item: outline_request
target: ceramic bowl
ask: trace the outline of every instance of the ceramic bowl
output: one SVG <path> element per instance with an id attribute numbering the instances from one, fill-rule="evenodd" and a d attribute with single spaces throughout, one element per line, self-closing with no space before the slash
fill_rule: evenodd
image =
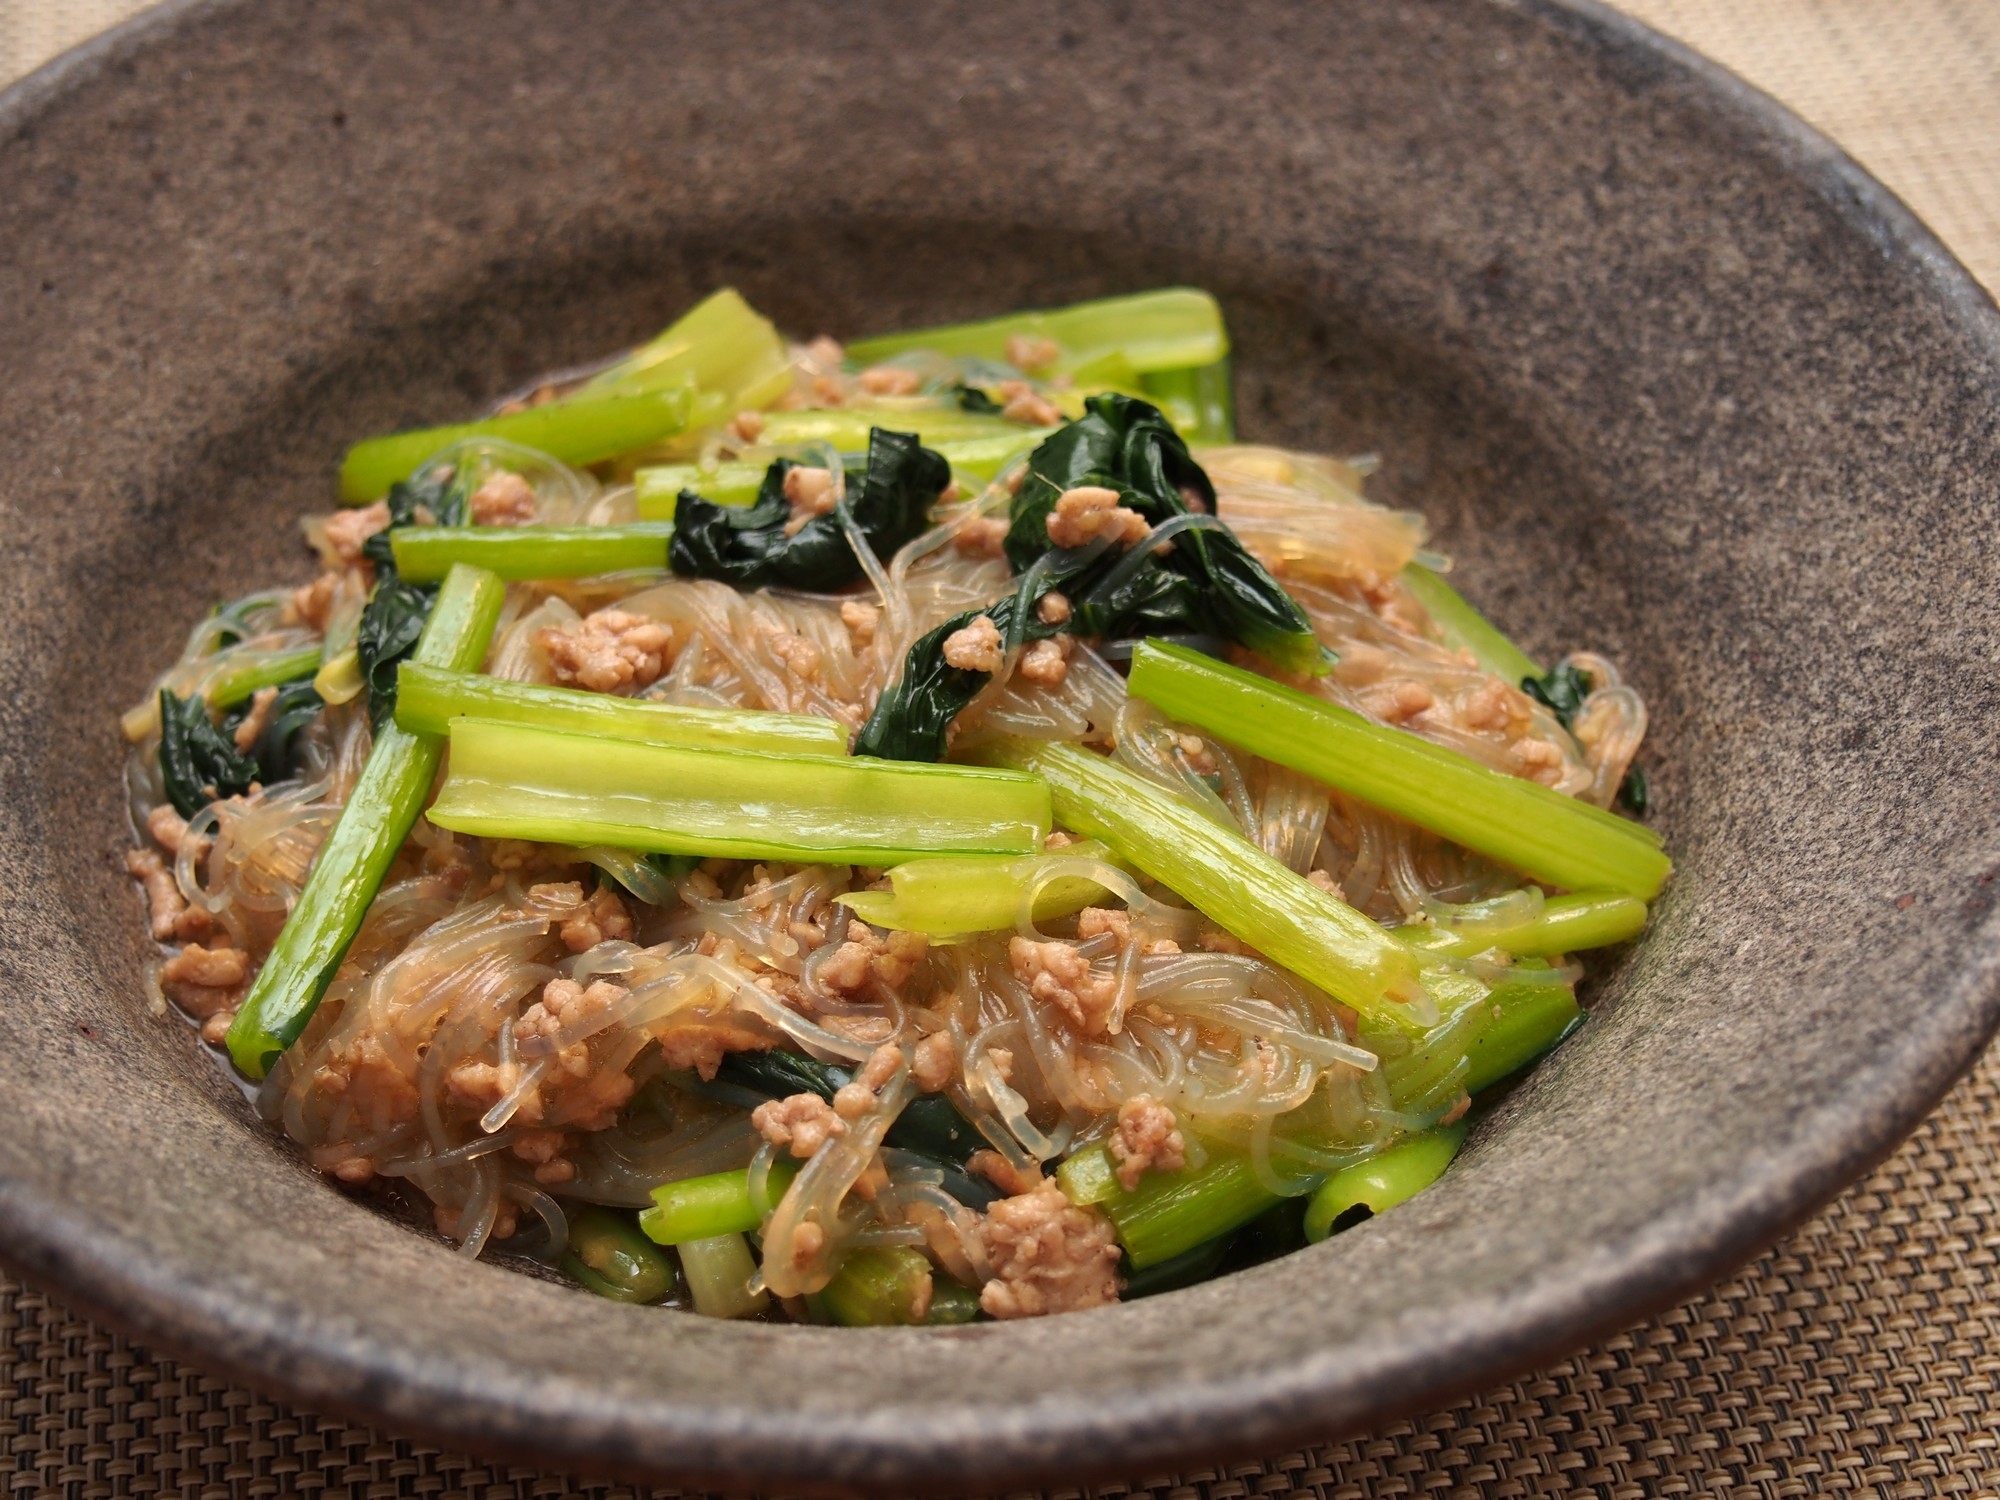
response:
<path id="1" fill-rule="evenodd" d="M 1905 209 L 1824 141 L 1751 90 L 1598 6 L 1531 0 L 932 5 L 226 0 L 170 4 L 0 97 L 0 507 L 0 868 L 0 1256 L 144 1340 L 304 1401 L 547 1463 L 781 1488 L 991 1488 L 1030 1477 L 1134 1471 L 1360 1428 L 1521 1370 L 1693 1291 L 1749 1257 L 1884 1155 L 1968 1065 L 2000 1021 L 1994 974 L 2000 317 Z M 531 375 L 636 341 L 714 286 L 733 283 L 788 329 L 846 334 L 1185 281 L 1219 294 L 1239 348 L 1241 428 L 1254 439 L 1383 457 L 1378 494 L 1428 511 L 1468 593 L 1537 652 L 1589 644 L 1623 662 L 1654 713 L 1646 761 L 1679 870 L 1646 936 L 1599 980 L 1590 1024 L 1505 1102 L 1434 1191 L 1311 1252 L 1156 1300 L 1042 1322 L 871 1332 L 734 1324 L 617 1305 L 456 1254 L 315 1176 L 252 1112 L 184 1025 L 146 1011 L 137 900 L 127 877 L 117 721 L 208 601 L 308 572 L 294 518 L 327 505 L 342 445 L 375 430 L 468 414 Z"/>

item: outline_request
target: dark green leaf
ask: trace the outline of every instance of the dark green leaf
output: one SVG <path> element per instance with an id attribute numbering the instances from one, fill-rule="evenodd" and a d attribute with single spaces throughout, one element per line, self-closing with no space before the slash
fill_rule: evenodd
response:
<path id="1" fill-rule="evenodd" d="M 838 512 L 814 517 L 788 536 L 791 508 L 783 496 L 784 476 L 797 464 L 782 458 L 768 468 L 755 503 L 749 507 L 723 507 L 685 490 L 677 501 L 670 564 L 677 575 L 720 579 L 741 587 L 778 586 L 824 592 L 841 589 L 863 574 Z M 931 508 L 951 480 L 948 462 L 921 444 L 916 435 L 871 429 L 867 467 L 857 484 L 850 484 L 844 506 L 877 555 L 888 557 L 925 529 Z"/>
<path id="2" fill-rule="evenodd" d="M 1621 785 L 1617 802 L 1641 820 L 1646 817 L 1650 808 L 1650 789 L 1649 780 L 1643 768 L 1633 765 Z"/>
<path id="3" fill-rule="evenodd" d="M 379 578 L 360 619 L 356 637 L 357 656 L 368 691 L 370 722 L 378 730 L 394 711 L 397 683 L 397 667 L 416 647 L 437 592 L 434 587 L 421 587 L 402 582 L 392 569 Z"/>
<path id="4" fill-rule="evenodd" d="M 264 727 L 250 753 L 258 767 L 258 780 L 267 786 L 290 777 L 294 771 L 293 752 L 296 736 L 317 718 L 324 706 L 310 675 L 279 685 Z M 252 700 L 235 705 L 222 719 L 221 729 L 233 739 L 235 731 L 254 709 Z"/>
<path id="5" fill-rule="evenodd" d="M 1563 662 L 1541 677 L 1528 676 L 1523 678 L 1520 686 L 1529 696 L 1549 708 L 1565 729 L 1572 728 L 1576 717 L 1591 689 L 1591 679 L 1574 666 Z"/>
<path id="6" fill-rule="evenodd" d="M 206 701 L 197 693 L 183 699 L 164 689 L 160 693 L 161 740 L 159 758 L 163 784 L 169 801 L 184 818 L 192 817 L 214 799 L 244 793 L 259 779 L 257 763 L 242 754 L 210 717 Z"/>
<path id="7" fill-rule="evenodd" d="M 1005 550 L 1021 579 L 1014 594 L 946 622 L 912 644 L 898 680 L 885 690 L 856 740 L 855 753 L 896 759 L 936 761 L 945 754 L 948 727 L 987 684 L 990 674 L 951 667 L 943 658 L 944 640 L 982 613 L 992 619 L 1009 649 L 1058 633 L 1039 619 L 1034 607 L 1050 590 L 1061 590 L 1072 604 L 1072 619 L 1061 628 L 1084 638 L 1192 634 L 1240 641 L 1293 671 L 1321 671 L 1325 657 L 1303 612 L 1226 527 L 1190 527 L 1171 536 L 1165 557 L 1146 551 L 1109 554 L 1102 544 L 1065 551 L 1049 545 L 1047 518 L 1064 490 L 1087 484 L 1116 489 L 1123 503 L 1155 525 L 1193 513 L 1214 514 L 1214 487 L 1159 411 L 1143 401 L 1114 394 L 1089 398 L 1085 417 L 1048 436 L 1030 455 L 1029 472 L 1013 508 Z"/>
<path id="8" fill-rule="evenodd" d="M 998 415 L 1004 408 L 984 390 L 974 386 L 962 384 L 954 390 L 960 409 L 970 413 L 985 415 Z"/>

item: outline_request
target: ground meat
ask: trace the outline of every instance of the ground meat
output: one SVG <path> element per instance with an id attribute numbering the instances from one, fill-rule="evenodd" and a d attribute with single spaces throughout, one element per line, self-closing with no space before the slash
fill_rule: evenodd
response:
<path id="1" fill-rule="evenodd" d="M 232 1018 L 248 983 L 251 967 L 248 953 L 232 947 L 204 948 L 200 943 L 192 942 L 164 963 L 159 974 L 163 989 L 182 1011 L 205 1023 L 226 1012 Z"/>
<path id="2" fill-rule="evenodd" d="M 468 502 L 471 519 L 477 525 L 519 525 L 533 522 L 537 515 L 535 490 L 523 477 L 510 471 L 501 470 L 494 473 L 472 493 Z"/>
<path id="3" fill-rule="evenodd" d="M 828 1102 L 815 1093 L 802 1092 L 780 1100 L 768 1100 L 754 1108 L 751 1117 L 753 1127 L 772 1145 L 788 1148 L 793 1158 L 808 1159 L 829 1139 L 846 1133 L 847 1124 Z"/>
<path id="4" fill-rule="evenodd" d="M 152 809 L 148 815 L 146 824 L 149 835 L 167 851 L 176 855 L 180 852 L 188 824 L 171 804 L 162 804 Z"/>
<path id="5" fill-rule="evenodd" d="M 1367 687 L 1357 695 L 1367 713 L 1385 722 L 1395 724 L 1402 723 L 1432 707 L 1435 699 L 1427 685 L 1410 678 L 1397 678 Z"/>
<path id="6" fill-rule="evenodd" d="M 896 1043 L 887 1042 L 875 1049 L 851 1081 L 835 1092 L 833 1108 L 843 1120 L 851 1122 L 860 1118 L 875 1106 L 879 1091 L 905 1063 L 904 1053 Z"/>
<path id="7" fill-rule="evenodd" d="M 1114 976 L 1092 977 L 1089 961 L 1072 945 L 1061 941 L 1035 941 L 1016 936 L 1009 940 L 1009 960 L 1013 971 L 1036 999 L 1059 1009 L 1080 1033 L 1096 1036 L 1115 1029 L 1118 986 Z"/>
<path id="8" fill-rule="evenodd" d="M 1526 778 L 1551 786 L 1561 778 L 1565 758 L 1559 747 L 1545 740 L 1532 737 L 1524 737 L 1515 741 L 1509 748 L 1509 757 Z"/>
<path id="9" fill-rule="evenodd" d="M 762 412 L 751 408 L 736 413 L 729 425 L 731 433 L 738 441 L 747 444 L 755 443 L 765 428 L 766 420 Z"/>
<path id="10" fill-rule="evenodd" d="M 1123 1101 L 1118 1111 L 1116 1129 L 1108 1143 L 1109 1152 L 1118 1165 L 1117 1174 L 1122 1187 L 1132 1192 L 1146 1170 L 1175 1171 L 1185 1167 L 1185 1143 L 1172 1111 L 1148 1094 L 1136 1094 Z"/>
<path id="11" fill-rule="evenodd" d="M 536 641 L 546 655 L 558 684 L 609 693 L 636 691 L 656 681 L 666 668 L 672 643 L 671 630 L 658 620 L 612 608 L 599 611 L 571 625 L 544 628 L 537 633 Z"/>
<path id="12" fill-rule="evenodd" d="M 1009 529 L 1009 522 L 1002 516 L 972 516 L 959 523 L 953 534 L 953 544 L 962 553 L 971 556 L 998 558 L 1003 555 L 1003 545 Z"/>
<path id="13" fill-rule="evenodd" d="M 966 1163 L 968 1171 L 983 1177 L 1010 1196 L 1018 1196 L 1034 1192 L 1043 1180 L 1039 1172 L 1026 1170 L 992 1149 L 982 1149 L 973 1153 Z"/>
<path id="14" fill-rule="evenodd" d="M 935 1093 L 947 1087 L 958 1074 L 958 1058 L 956 1045 L 950 1032 L 937 1032 L 923 1037 L 915 1046 L 912 1061 L 912 1076 L 919 1088 L 928 1093 Z"/>
<path id="15" fill-rule="evenodd" d="M 1046 523 L 1050 540 L 1059 547 L 1071 548 L 1085 545 L 1101 535 L 1111 535 L 1114 546 L 1129 546 L 1143 539 L 1151 529 L 1145 518 L 1137 512 L 1121 505 L 1119 492 L 1103 486 L 1083 485 L 1063 492 L 1050 512 Z"/>
<path id="16" fill-rule="evenodd" d="M 825 468 L 801 466 L 787 470 L 783 482 L 783 494 L 792 512 L 785 528 L 787 535 L 795 535 L 812 519 L 832 512 L 837 504 L 831 471 Z"/>
<path id="17" fill-rule="evenodd" d="M 518 1136 L 510 1148 L 515 1157 L 533 1166 L 536 1182 L 546 1185 L 559 1185 L 573 1180 L 577 1174 L 575 1164 L 565 1154 L 572 1144 L 572 1136 L 562 1131 L 532 1128 Z"/>
<path id="18" fill-rule="evenodd" d="M 1497 676 L 1490 676 L 1463 698 L 1458 709 L 1458 718 L 1467 728 L 1519 732 L 1527 727 L 1531 717 L 1531 710 L 1526 695 Z"/>
<path id="19" fill-rule="evenodd" d="M 1309 883 L 1342 901 L 1346 900 L 1344 890 L 1338 881 L 1328 872 L 1322 869 L 1315 868 L 1307 871 L 1306 878 Z"/>
<path id="20" fill-rule="evenodd" d="M 453 1102 L 477 1114 L 483 1114 L 513 1090 L 520 1077 L 520 1064 L 513 1062 L 495 1064 L 482 1061 L 465 1061 L 447 1070 L 444 1080 L 447 1094 Z"/>
<path id="21" fill-rule="evenodd" d="M 1072 644 L 1072 637 L 1058 636 L 1032 643 L 1024 652 L 1017 666 L 1017 675 L 1026 680 L 1051 688 L 1060 686 L 1067 677 L 1067 660 Z"/>
<path id="22" fill-rule="evenodd" d="M 1386 674 L 1389 662 L 1388 654 L 1376 646 L 1364 643 L 1353 643 L 1342 647 L 1333 669 L 1334 678 L 1345 686 L 1360 687 L 1380 681 Z"/>
<path id="23" fill-rule="evenodd" d="M 1220 767 L 1213 750 L 1204 739 L 1196 735 L 1183 733 L 1176 736 L 1176 747 L 1188 768 L 1197 774 L 1205 776 L 1217 774 Z"/>
<path id="24" fill-rule="evenodd" d="M 928 949 L 928 941 L 921 933 L 893 931 L 880 935 L 861 921 L 850 921 L 842 945 L 817 968 L 818 982 L 846 994 L 861 990 L 872 978 L 893 989 L 904 985 Z"/>
<path id="25" fill-rule="evenodd" d="M 516 1205 L 503 1199 L 497 1207 L 488 1239 L 499 1240 L 510 1238 L 516 1231 L 519 1221 L 519 1211 Z M 460 1239 L 461 1209 L 438 1204 L 433 1207 L 433 1222 L 439 1234 L 454 1240 Z"/>
<path id="26" fill-rule="evenodd" d="M 206 935 L 212 925 L 208 912 L 187 905 L 173 874 L 157 851 L 150 850 L 132 850 L 126 856 L 127 871 L 140 881 L 147 901 L 151 934 L 157 941 L 182 940 Z"/>
<path id="27" fill-rule="evenodd" d="M 342 573 L 330 571 L 321 574 L 310 583 L 292 592 L 287 609 L 288 620 L 305 625 L 316 631 L 324 632 L 344 577 Z"/>
<path id="28" fill-rule="evenodd" d="M 1004 359 L 1010 365 L 1024 373 L 1032 373 L 1054 363 L 1060 357 L 1061 348 L 1054 340 L 1040 336 L 1017 334 L 1009 336 L 1004 345 Z"/>
<path id="29" fill-rule="evenodd" d="M 729 1053 L 770 1050 L 774 1039 L 767 1033 L 736 1024 L 726 1016 L 680 1019 L 655 1035 L 665 1066 L 672 1070 L 692 1070 L 705 1080 L 713 1079 L 724 1057 Z"/>
<path id="30" fill-rule="evenodd" d="M 915 394 L 921 386 L 921 379 L 916 371 L 904 367 L 885 365 L 863 369 L 858 378 L 861 387 L 871 395 L 906 396 Z"/>
<path id="31" fill-rule="evenodd" d="M 1082 941 L 1108 932 L 1114 935 L 1121 948 L 1132 942 L 1130 912 L 1121 909 L 1088 907 L 1079 915 L 1078 936 Z M 1175 954 L 1182 951 L 1178 943 L 1171 939 L 1158 939 L 1146 943 L 1143 952 L 1149 955 Z"/>
<path id="32" fill-rule="evenodd" d="M 856 600 L 847 600 L 840 603 L 839 612 L 842 622 L 849 632 L 856 646 L 867 646 L 873 642 L 881 619 L 881 610 L 877 606 Z"/>
<path id="33" fill-rule="evenodd" d="M 822 662 L 822 656 L 819 647 L 805 637 L 781 628 L 771 628 L 764 633 L 764 642 L 770 654 L 778 659 L 792 675 L 803 681 L 811 681 L 818 677 Z"/>
<path id="34" fill-rule="evenodd" d="M 1036 608 L 1037 617 L 1045 624 L 1058 625 L 1067 623 L 1072 617 L 1072 605 L 1068 598 L 1060 592 L 1051 590 L 1038 601 Z"/>
<path id="35" fill-rule="evenodd" d="M 323 525 L 323 534 L 327 550 L 336 561 L 345 566 L 354 566 L 362 560 L 362 547 L 369 537 L 389 526 L 390 516 L 386 502 L 378 501 L 368 506 L 339 511 L 327 517 Z"/>
<path id="36" fill-rule="evenodd" d="M 234 730 L 233 740 L 238 751 L 247 755 L 251 752 L 268 726 L 278 693 L 278 687 L 267 686 L 258 690 L 252 695 L 250 711 Z"/>
<path id="37" fill-rule="evenodd" d="M 570 952 L 582 952 L 604 940 L 631 940 L 634 930 L 632 921 L 622 900 L 616 892 L 607 888 L 599 888 L 586 899 L 579 882 L 541 883 L 530 888 L 529 897 L 537 906 L 555 906 L 559 913 L 551 919 L 560 923 L 559 935 Z"/>
<path id="38" fill-rule="evenodd" d="M 1000 382 L 998 389 L 1002 405 L 1001 415 L 1007 420 L 1035 426 L 1054 426 L 1062 421 L 1062 410 L 1037 392 L 1025 381 L 1009 380 Z"/>
<path id="39" fill-rule="evenodd" d="M 978 1229 L 994 1273 L 981 1292 L 981 1307 L 994 1318 L 1006 1319 L 1086 1309 L 1116 1302 L 1120 1288 L 1117 1269 L 1120 1252 L 1112 1225 L 1099 1211 L 1073 1206 L 1053 1180 L 1046 1180 L 1030 1192 L 1004 1199 L 991 1206 Z"/>
<path id="40" fill-rule="evenodd" d="M 166 961 L 161 972 L 162 982 L 181 982 L 206 988 L 229 988 L 241 984 L 249 974 L 249 957 L 244 951 L 226 946 L 210 950 L 195 942 Z"/>
<path id="41" fill-rule="evenodd" d="M 587 988 L 568 978 L 555 978 L 544 986 L 541 998 L 529 1006 L 513 1024 L 516 1042 L 553 1041 L 558 1034 L 622 1000 L 627 993 L 623 986 L 607 979 L 594 980 Z"/>
<path id="42" fill-rule="evenodd" d="M 943 645 L 943 659 L 950 667 L 991 674 L 999 671 L 1004 661 L 1004 641 L 995 623 L 988 615 L 981 614 L 964 627 L 947 636 Z"/>

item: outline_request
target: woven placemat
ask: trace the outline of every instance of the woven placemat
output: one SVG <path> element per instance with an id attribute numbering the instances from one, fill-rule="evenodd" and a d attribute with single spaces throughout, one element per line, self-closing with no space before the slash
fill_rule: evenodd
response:
<path id="1" fill-rule="evenodd" d="M 1228 1466 L 1050 1495 L 1190 1500 L 1596 1495 L 1608 1500 L 1680 1495 L 2000 1495 L 2000 1054 L 1993 1055 L 1883 1168 L 1752 1266 L 1706 1294 L 1528 1378 L 1368 1436 Z M 659 1494 L 499 1464 L 294 1409 L 135 1346 L 84 1321 L 44 1294 L 0 1277 L 0 1437 L 15 1496 L 324 1496 L 329 1500 L 421 1496 L 460 1500 Z M 1779 96 L 1842 143 L 1926 218 L 1990 289 L 2000 287 L 2000 5 L 1990 0 L 1630 0 L 1626 8 Z M 128 0 L 0 0 L 0 83 L 140 8 Z"/>

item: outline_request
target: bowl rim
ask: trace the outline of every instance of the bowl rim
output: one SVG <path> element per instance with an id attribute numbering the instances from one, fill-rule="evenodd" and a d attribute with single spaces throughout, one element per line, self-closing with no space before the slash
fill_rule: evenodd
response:
<path id="1" fill-rule="evenodd" d="M 1088 1409 L 1041 1408 L 1036 1433 L 961 1434 L 940 1446 L 935 1431 L 899 1436 L 876 1424 L 852 1437 L 858 1478 L 830 1479 L 809 1467 L 820 1447 L 805 1440 L 805 1417 L 767 1411 L 736 1416 L 733 1437 L 764 1446 L 773 1461 L 753 1474 L 712 1464 L 713 1411 L 599 1398 L 588 1425 L 560 1406 L 529 1416 L 550 1394 L 521 1383 L 512 1401 L 469 1400 L 443 1355 L 417 1363 L 359 1337 L 331 1356 L 312 1336 L 214 1297 L 194 1298 L 158 1265 L 110 1252 L 60 1196 L 0 1178 L 0 1264 L 144 1344 L 305 1405 L 481 1451 L 593 1473 L 741 1484 L 746 1478 L 803 1490 L 945 1492 L 975 1476 L 982 1490 L 1059 1475 L 1068 1482 L 1331 1439 L 1428 1410 L 1532 1370 L 1711 1286 L 1802 1223 L 1889 1155 L 1975 1063 L 2000 1026 L 2000 911 L 1975 928 L 1949 992 L 1870 1069 L 1857 1074 L 1838 1137 L 1800 1132 L 1747 1167 L 1731 1191 L 1621 1247 L 1618 1255 L 1559 1286 L 1540 1282 L 1456 1329 L 1434 1325 L 1408 1333 L 1392 1356 L 1343 1373 L 1326 1364 L 1299 1365 L 1121 1394 Z M 1743 148 L 1768 155 L 1833 207 L 1847 227 L 1916 269 L 1928 294 L 2000 365 L 2000 309 L 1986 290 L 1903 201 L 1817 128 L 1729 69 L 1599 0 L 1462 0 L 1470 6 L 1505 9 L 1580 41 L 1607 62 L 1666 72 L 1736 130 Z M 119 61 L 208 16 L 252 7 L 254 0 L 164 0 L 0 89 L 0 132 L 18 131 Z"/>

